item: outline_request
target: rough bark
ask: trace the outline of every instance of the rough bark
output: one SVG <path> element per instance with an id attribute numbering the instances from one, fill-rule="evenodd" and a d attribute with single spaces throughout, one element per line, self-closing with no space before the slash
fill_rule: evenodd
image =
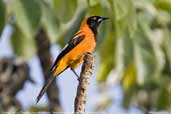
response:
<path id="1" fill-rule="evenodd" d="M 82 70 L 80 74 L 79 83 L 77 89 L 77 94 L 75 100 L 75 111 L 74 109 L 75 114 L 85 114 L 85 107 L 86 103 L 87 91 L 88 86 L 90 77 L 92 73 L 93 65 L 93 55 L 89 53 L 87 53 L 84 58 L 84 62 L 82 68 Z"/>
<path id="2" fill-rule="evenodd" d="M 23 61 L 13 60 L 15 59 L 9 58 L 4 58 L 0 60 L 0 112 L 6 111 L 10 112 L 14 112 L 20 110 L 22 110 L 22 107 L 19 101 L 15 97 L 18 92 L 22 89 L 26 81 L 30 79 L 29 68 L 29 66 Z"/>
<path id="3" fill-rule="evenodd" d="M 47 81 L 48 77 L 48 75 L 47 75 L 52 64 L 52 57 L 50 51 L 50 42 L 44 30 L 42 28 L 38 31 L 38 35 L 37 33 L 35 40 L 36 39 L 37 52 L 41 65 L 44 77 L 44 80 Z M 55 81 L 53 81 L 53 82 L 49 87 L 46 93 L 47 93 L 47 95 L 49 103 L 49 107 L 51 112 L 61 112 L 62 110 L 61 111 L 61 106 L 59 98 L 59 90 L 57 85 Z"/>

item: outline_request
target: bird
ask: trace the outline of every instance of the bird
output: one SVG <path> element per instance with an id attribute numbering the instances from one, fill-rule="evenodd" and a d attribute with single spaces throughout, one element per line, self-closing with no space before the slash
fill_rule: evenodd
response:
<path id="1" fill-rule="evenodd" d="M 48 88 L 55 79 L 58 76 L 67 69 L 70 68 L 71 70 L 78 78 L 79 80 L 79 75 L 77 74 L 75 70 L 83 61 L 83 59 L 86 52 L 91 53 L 95 50 L 96 46 L 98 30 L 100 23 L 110 18 L 107 17 L 97 16 L 89 16 L 83 20 L 80 26 L 80 29 L 74 35 L 68 43 L 64 47 L 57 57 L 54 63 L 50 69 L 49 73 L 49 77 L 40 91 L 37 97 L 37 104 L 41 98 L 44 94 Z"/>

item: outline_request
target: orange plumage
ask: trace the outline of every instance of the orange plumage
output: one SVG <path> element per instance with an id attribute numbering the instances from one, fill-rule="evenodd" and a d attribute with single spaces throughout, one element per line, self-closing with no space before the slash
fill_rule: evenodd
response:
<path id="1" fill-rule="evenodd" d="M 74 39 L 75 37 L 75 39 L 79 37 L 80 36 L 84 36 L 84 39 L 73 49 L 68 53 L 58 62 L 58 66 L 55 70 L 54 75 L 57 75 L 62 71 L 68 66 L 69 66 L 74 69 L 78 66 L 80 65 L 83 60 L 84 53 L 89 52 L 95 51 L 94 50 L 96 46 L 96 42 L 94 36 L 94 34 L 90 28 L 89 30 L 89 28 L 85 22 L 87 20 L 84 20 L 80 28 L 80 32 L 79 30 L 77 34 L 76 32 L 76 35 L 72 38 Z"/>
<path id="2" fill-rule="evenodd" d="M 100 23 L 104 20 L 108 19 L 108 18 L 97 16 L 90 16 L 92 17 L 88 17 L 82 21 L 82 23 L 80 27 L 80 29 L 69 42 L 58 56 L 50 71 L 49 79 L 42 89 L 41 90 L 37 98 L 37 103 L 43 95 L 47 89 L 48 87 L 55 78 L 57 76 L 68 68 L 72 68 L 70 69 L 78 76 L 75 71 L 74 69 L 80 65 L 82 63 L 84 55 L 87 52 L 93 52 L 96 46 L 96 43 L 97 29 Z"/>

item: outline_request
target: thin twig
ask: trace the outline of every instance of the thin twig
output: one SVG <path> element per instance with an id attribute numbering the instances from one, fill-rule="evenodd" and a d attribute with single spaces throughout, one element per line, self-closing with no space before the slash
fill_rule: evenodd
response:
<path id="1" fill-rule="evenodd" d="M 91 53 L 87 53 L 84 58 L 84 62 L 82 68 L 82 72 L 81 70 L 79 82 L 77 89 L 77 94 L 75 100 L 75 111 L 74 109 L 75 114 L 85 114 L 85 107 L 87 94 L 87 90 L 89 82 L 90 77 L 92 73 L 93 65 L 93 55 Z"/>

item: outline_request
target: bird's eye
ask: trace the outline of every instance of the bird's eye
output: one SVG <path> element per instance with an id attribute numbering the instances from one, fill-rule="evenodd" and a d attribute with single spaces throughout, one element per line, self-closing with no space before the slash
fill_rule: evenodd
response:
<path id="1" fill-rule="evenodd" d="M 94 17 L 91 19 L 95 21 L 95 20 L 98 18 Z"/>

